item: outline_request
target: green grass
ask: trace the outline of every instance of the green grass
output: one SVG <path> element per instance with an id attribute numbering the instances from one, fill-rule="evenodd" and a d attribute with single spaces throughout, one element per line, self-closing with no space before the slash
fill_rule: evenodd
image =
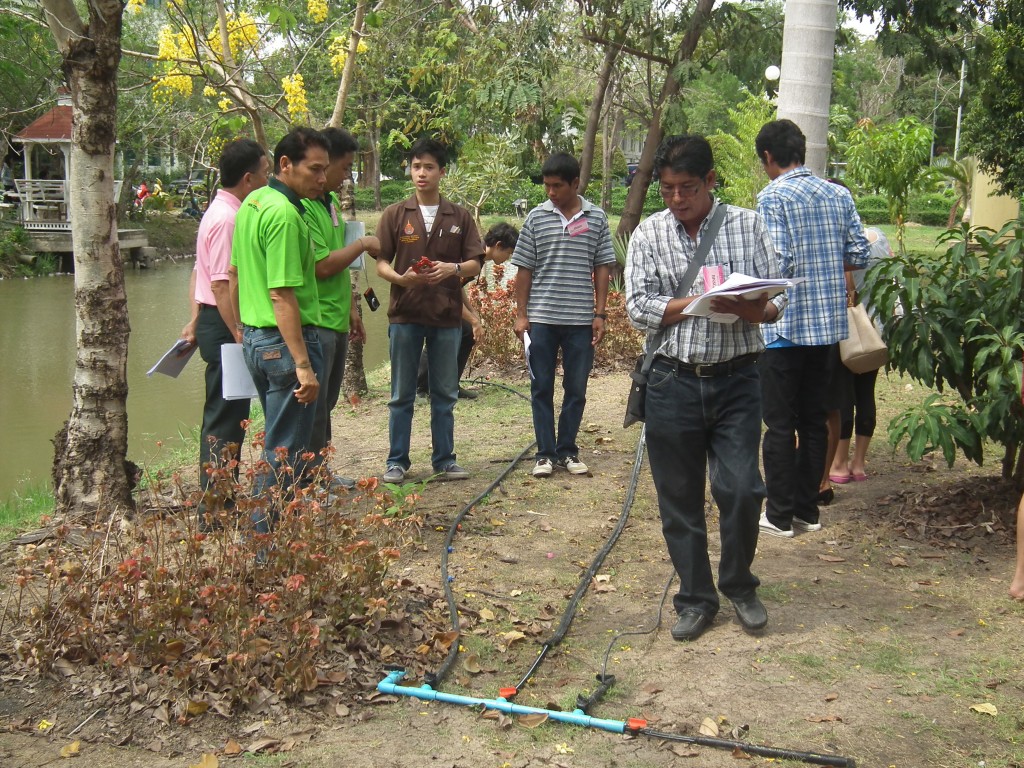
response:
<path id="1" fill-rule="evenodd" d="M 6 541 L 12 538 L 20 532 L 32 527 L 37 524 L 41 516 L 52 513 L 54 508 L 54 502 L 52 490 L 47 484 L 30 486 L 14 490 L 7 502 L 0 502 L 0 540 Z"/>
<path id="2" fill-rule="evenodd" d="M 946 232 L 945 227 L 929 226 L 907 226 L 904 232 L 905 247 L 908 252 L 945 253 L 946 246 L 938 242 L 939 236 Z M 878 227 L 887 237 L 893 250 L 897 250 L 896 227 L 892 225 L 879 225 Z"/>

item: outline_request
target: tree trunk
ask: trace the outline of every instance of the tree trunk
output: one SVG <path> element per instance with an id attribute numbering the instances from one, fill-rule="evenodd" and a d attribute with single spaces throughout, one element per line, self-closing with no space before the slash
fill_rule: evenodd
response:
<path id="1" fill-rule="evenodd" d="M 652 178 L 654 156 L 665 134 L 661 124 L 661 116 L 666 102 L 680 92 L 680 83 L 674 71 L 679 64 L 692 58 L 700 38 L 709 20 L 716 0 L 698 0 L 687 32 L 680 44 L 673 66 L 669 68 L 660 94 L 651 114 L 648 131 L 635 175 L 629 190 L 616 234 L 630 235 L 639 223 L 648 188 Z"/>
<path id="2" fill-rule="evenodd" d="M 787 118 L 796 123 L 806 136 L 806 152 L 805 165 L 819 176 L 827 176 L 828 134 L 836 21 L 838 14 L 837 0 L 787 0 L 777 114 L 779 119 Z"/>
<path id="3" fill-rule="evenodd" d="M 611 76 L 619 50 L 616 45 L 606 45 L 604 58 L 601 65 L 595 85 L 594 96 L 588 110 L 587 122 L 584 133 L 580 166 L 580 173 L 579 194 L 584 197 L 592 174 L 597 133 L 601 123 L 601 118 Z"/>
<path id="4" fill-rule="evenodd" d="M 71 416 L 56 438 L 53 477 L 57 514 L 85 518 L 132 508 L 132 466 L 126 461 L 128 440 L 127 397 L 127 356 L 129 328 L 122 261 L 118 245 L 116 211 L 113 192 L 117 102 L 117 75 L 121 52 L 122 3 L 118 0 L 88 0 L 89 25 L 83 23 L 71 0 L 40 0 L 61 55 L 71 91 L 73 116 L 70 182 L 72 190 L 70 212 L 74 256 L 77 349 Z"/>
<path id="5" fill-rule="evenodd" d="M 356 59 L 358 51 L 358 44 L 362 36 L 363 22 L 366 4 L 365 0 L 359 0 L 356 6 L 355 15 L 351 30 L 351 35 L 348 49 L 348 53 L 340 82 L 333 113 L 328 124 L 331 127 L 339 128 L 343 127 L 343 119 L 348 95 L 354 75 Z"/>

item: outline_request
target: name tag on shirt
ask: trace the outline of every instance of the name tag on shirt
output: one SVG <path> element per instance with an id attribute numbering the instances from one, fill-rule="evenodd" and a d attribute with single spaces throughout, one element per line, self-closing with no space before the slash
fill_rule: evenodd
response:
<path id="1" fill-rule="evenodd" d="M 570 236 L 576 236 L 588 232 L 589 228 L 586 218 L 580 218 L 568 223 L 567 230 Z"/>
<path id="2" fill-rule="evenodd" d="M 721 285 L 724 281 L 723 266 L 718 264 L 717 266 L 703 266 L 701 269 L 702 278 L 705 292 L 709 291 Z"/>
<path id="3" fill-rule="evenodd" d="M 461 233 L 461 229 L 460 227 L 456 225 L 452 225 L 450 229 L 451 234 L 457 235 Z"/>

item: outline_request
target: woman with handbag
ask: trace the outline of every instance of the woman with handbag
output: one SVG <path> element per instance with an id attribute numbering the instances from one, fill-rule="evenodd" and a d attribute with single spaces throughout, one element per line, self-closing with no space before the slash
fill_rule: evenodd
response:
<path id="1" fill-rule="evenodd" d="M 855 374 L 843 365 L 840 372 L 844 379 L 843 387 L 845 396 L 841 408 L 840 438 L 835 456 L 829 470 L 829 481 L 838 484 L 867 480 L 866 456 L 876 423 L 876 409 L 874 393 L 878 369 Z M 848 290 L 852 307 L 859 299 L 879 330 L 875 311 L 865 301 L 864 283 L 866 271 L 881 260 L 892 256 L 892 251 L 884 234 L 876 228 L 868 228 L 866 232 L 870 247 L 868 268 L 846 273 Z M 852 460 L 850 456 L 851 439 L 856 434 Z"/>

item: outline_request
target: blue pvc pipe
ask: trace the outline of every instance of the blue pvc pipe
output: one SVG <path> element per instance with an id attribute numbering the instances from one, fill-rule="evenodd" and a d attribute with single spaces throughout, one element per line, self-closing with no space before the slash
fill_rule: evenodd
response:
<path id="1" fill-rule="evenodd" d="M 565 712 L 531 707 L 513 703 L 503 698 L 487 699 L 453 694 L 437 691 L 425 684 L 418 688 L 402 686 L 397 684 L 405 675 L 405 671 L 392 671 L 376 688 L 383 693 L 410 697 L 428 701 L 436 701 L 472 707 L 480 706 L 513 715 L 542 714 L 555 721 L 586 727 L 596 728 L 619 734 L 625 733 L 626 722 L 591 717 L 579 709 L 569 712 Z"/>

